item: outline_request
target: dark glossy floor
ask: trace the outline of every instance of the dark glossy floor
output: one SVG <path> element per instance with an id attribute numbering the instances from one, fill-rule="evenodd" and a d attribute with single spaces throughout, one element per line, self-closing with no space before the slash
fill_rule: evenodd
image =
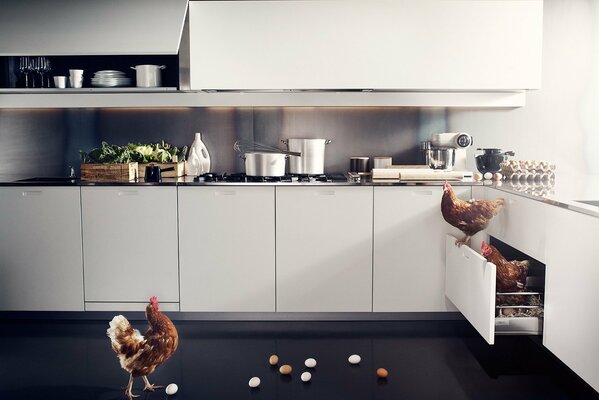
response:
<path id="1" fill-rule="evenodd" d="M 233 322 L 176 321 L 180 336 L 180 346 L 176 354 L 150 376 L 150 382 L 158 384 L 178 383 L 180 391 L 171 399 L 286 399 L 378 399 L 487 399 L 491 400 L 542 399 L 598 399 L 597 394 L 528 337 L 499 337 L 495 346 L 488 346 L 464 321 L 424 322 Z M 122 370 L 105 334 L 108 322 L 86 321 L 0 321 L 0 399 L 123 399 L 121 388 L 127 383 L 128 375 Z M 284 377 L 268 364 L 269 354 L 278 354 L 282 362 L 291 364 L 294 369 L 290 377 Z M 306 384 L 300 380 L 304 359 L 315 357 L 319 365 L 312 371 L 312 381 Z M 165 391 L 142 393 L 142 381 L 137 379 L 133 391 L 142 396 L 138 399 L 167 399 Z M 379 367 L 385 367 L 391 375 L 385 380 L 377 379 L 374 371 Z M 361 355 L 363 361 L 357 366 L 348 365 L 347 358 L 353 353 Z M 262 383 L 258 389 L 249 389 L 248 382 L 252 376 L 260 376 Z M 135 326 L 145 330 L 145 321 L 134 321 Z"/>

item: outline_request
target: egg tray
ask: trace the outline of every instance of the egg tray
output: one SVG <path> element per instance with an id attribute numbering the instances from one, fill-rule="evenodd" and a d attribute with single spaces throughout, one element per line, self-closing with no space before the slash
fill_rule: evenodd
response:
<path id="1" fill-rule="evenodd" d="M 540 161 L 534 160 L 530 161 L 526 160 L 510 160 L 501 163 L 500 165 L 502 174 L 504 179 L 512 181 L 541 183 L 544 182 L 554 182 L 556 165 L 545 161 Z"/>
<path id="2" fill-rule="evenodd" d="M 543 317 L 544 310 L 540 293 L 532 292 L 526 292 L 522 293 L 498 293 L 496 296 L 496 317 Z"/>
<path id="3" fill-rule="evenodd" d="M 522 182 L 518 180 L 509 180 L 504 184 L 509 184 L 512 190 L 534 196 L 544 197 L 551 196 L 555 194 L 554 188 L 555 182 L 554 180 L 545 181 L 537 182 Z"/>

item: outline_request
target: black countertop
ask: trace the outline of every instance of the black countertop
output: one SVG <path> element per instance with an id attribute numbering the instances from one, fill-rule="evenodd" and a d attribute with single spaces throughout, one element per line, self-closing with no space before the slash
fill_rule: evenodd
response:
<path id="1" fill-rule="evenodd" d="M 599 201 L 599 176 L 589 175 L 582 176 L 580 175 L 558 174 L 555 181 L 550 183 L 534 183 L 506 181 L 489 181 L 479 182 L 471 180 L 451 181 L 452 186 L 487 186 L 498 190 L 539 201 L 589 215 L 599 218 L 599 206 L 586 203 L 580 201 Z M 46 178 L 42 180 L 23 180 L 28 177 L 12 175 L 0 175 L 0 186 L 75 186 L 79 187 L 88 186 L 245 186 L 317 186 L 321 185 L 332 186 L 442 186 L 444 181 L 419 181 L 377 180 L 363 179 L 360 183 L 350 182 L 253 182 L 194 182 L 192 176 L 173 178 L 163 178 L 160 183 L 142 181 L 122 182 L 105 182 L 73 180 L 53 180 Z"/>

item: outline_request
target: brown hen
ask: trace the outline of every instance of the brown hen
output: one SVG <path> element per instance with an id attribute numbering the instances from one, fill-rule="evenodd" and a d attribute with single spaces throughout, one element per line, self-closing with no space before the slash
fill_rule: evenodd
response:
<path id="1" fill-rule="evenodd" d="M 138 330 L 133 328 L 127 319 L 123 315 L 118 315 L 113 318 L 106 333 L 110 337 L 112 348 L 117 354 L 122 368 L 131 374 L 124 394 L 131 400 L 134 397 L 140 397 L 132 393 L 133 378 L 141 376 L 145 382 L 144 390 L 152 391 L 162 387 L 151 384 L 146 377 L 174 353 L 178 345 L 178 333 L 172 321 L 160 311 L 156 297 L 152 297 L 146 308 L 146 317 L 150 325 L 143 337 Z"/>
<path id="2" fill-rule="evenodd" d="M 525 290 L 527 275 L 528 277 L 529 262 L 528 260 L 522 261 L 512 260 L 514 261 L 507 261 L 499 251 L 493 246 L 483 241 L 481 246 L 482 254 L 487 260 L 487 261 L 496 265 L 496 288 L 497 292 L 519 292 Z"/>
<path id="3" fill-rule="evenodd" d="M 490 221 L 501 209 L 504 205 L 504 199 L 490 200 L 477 200 L 473 199 L 468 201 L 461 200 L 455 194 L 450 184 L 446 181 L 444 185 L 444 190 L 441 203 L 441 212 L 446 222 L 462 231 L 466 236 L 464 239 L 456 241 L 456 246 L 460 246 L 463 244 L 469 244 L 472 236 L 487 227 Z"/>

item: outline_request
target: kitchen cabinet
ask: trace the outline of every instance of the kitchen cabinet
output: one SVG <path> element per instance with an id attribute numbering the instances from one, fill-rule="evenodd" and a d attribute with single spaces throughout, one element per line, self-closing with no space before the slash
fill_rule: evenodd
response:
<path id="1" fill-rule="evenodd" d="M 146 303 L 151 296 L 157 296 L 161 303 L 179 303 L 177 208 L 177 189 L 173 186 L 120 186 L 81 187 L 85 290 L 85 302 L 107 303 L 107 309 L 112 309 L 109 302 L 118 303 Z"/>
<path id="2" fill-rule="evenodd" d="M 496 281 L 497 269 L 493 263 L 487 262 L 486 258 L 470 247 L 465 245 L 459 247 L 455 246 L 455 237 L 451 235 L 446 235 L 445 243 L 446 263 L 447 267 L 445 288 L 447 296 L 484 339 L 490 344 L 494 344 L 495 336 L 501 334 L 539 335 L 542 330 L 542 319 L 538 317 L 505 317 L 496 313 Z"/>
<path id="3" fill-rule="evenodd" d="M 72 55 L 76 56 L 91 55 L 177 54 L 187 10 L 187 0 L 124 0 L 120 1 L 108 0 L 96 0 L 89 2 L 74 0 L 1 0 L 0 5 L 0 37 L 5 38 L 0 43 L 0 55 Z"/>
<path id="4" fill-rule="evenodd" d="M 543 344 L 563 362 L 595 389 L 599 391 L 599 366 L 597 356 L 599 352 L 599 343 L 595 336 L 599 328 L 596 306 L 599 302 L 599 294 L 597 287 L 599 280 L 599 271 L 597 260 L 597 237 L 599 237 L 599 218 L 556 207 L 552 207 L 547 216 L 547 261 L 545 301 L 545 315 Z"/>
<path id="5" fill-rule="evenodd" d="M 439 186 L 411 187 L 374 187 L 374 222 L 373 311 L 378 312 L 417 312 L 456 311 L 455 307 L 445 298 L 445 233 L 452 233 L 461 237 L 461 233 L 446 222 L 441 213 L 440 206 L 443 189 Z M 458 197 L 467 200 L 471 198 L 471 187 L 457 186 L 454 189 Z"/>
<path id="6" fill-rule="evenodd" d="M 498 198 L 503 198 L 505 201 L 505 205 L 502 211 L 492 219 L 486 230 L 487 234 L 496 238 L 512 246 L 534 258 L 542 262 L 545 262 L 545 240 L 547 229 L 547 211 L 552 207 L 539 201 L 508 193 L 498 190 L 490 188 L 485 188 L 485 198 L 492 200 Z"/>
<path id="7" fill-rule="evenodd" d="M 368 2 L 360 0 L 339 1 L 319 0 L 315 1 L 195 1 L 189 3 L 190 59 L 191 90 L 357 90 L 484 91 L 540 88 L 543 5 L 542 0 L 525 0 L 521 1 L 433 0 L 404 1 L 382 0 Z"/>
<path id="8" fill-rule="evenodd" d="M 181 285 L 181 311 L 206 311 L 221 312 L 228 311 L 249 312 L 275 311 L 275 190 L 273 186 L 228 186 L 179 187 L 179 246 Z"/>
<path id="9" fill-rule="evenodd" d="M 83 311 L 83 263 L 82 259 L 80 191 L 78 187 L 34 187 L 0 187 L 0 276 L 3 283 L 0 293 L 0 310 L 13 311 Z"/>
<path id="10" fill-rule="evenodd" d="M 373 187 L 329 186 L 310 185 L 295 187 L 276 187 L 276 310 L 284 312 L 359 312 L 372 311 L 372 245 Z"/>
<path id="11" fill-rule="evenodd" d="M 541 202 L 491 188 L 473 188 L 474 197 L 489 200 L 505 198 L 505 206 L 499 214 L 493 218 L 483 235 L 478 234 L 473 238 L 471 247 L 465 246 L 458 248 L 454 245 L 455 238 L 448 234 L 446 238 L 446 279 L 445 290 L 448 298 L 489 344 L 494 344 L 495 334 L 525 334 L 538 335 L 543 329 L 543 319 L 536 317 L 496 317 L 496 266 L 488 262 L 479 252 L 481 240 L 489 241 L 488 236 L 493 236 L 510 246 L 540 261 L 545 261 L 545 243 L 547 211 L 552 207 Z"/>

